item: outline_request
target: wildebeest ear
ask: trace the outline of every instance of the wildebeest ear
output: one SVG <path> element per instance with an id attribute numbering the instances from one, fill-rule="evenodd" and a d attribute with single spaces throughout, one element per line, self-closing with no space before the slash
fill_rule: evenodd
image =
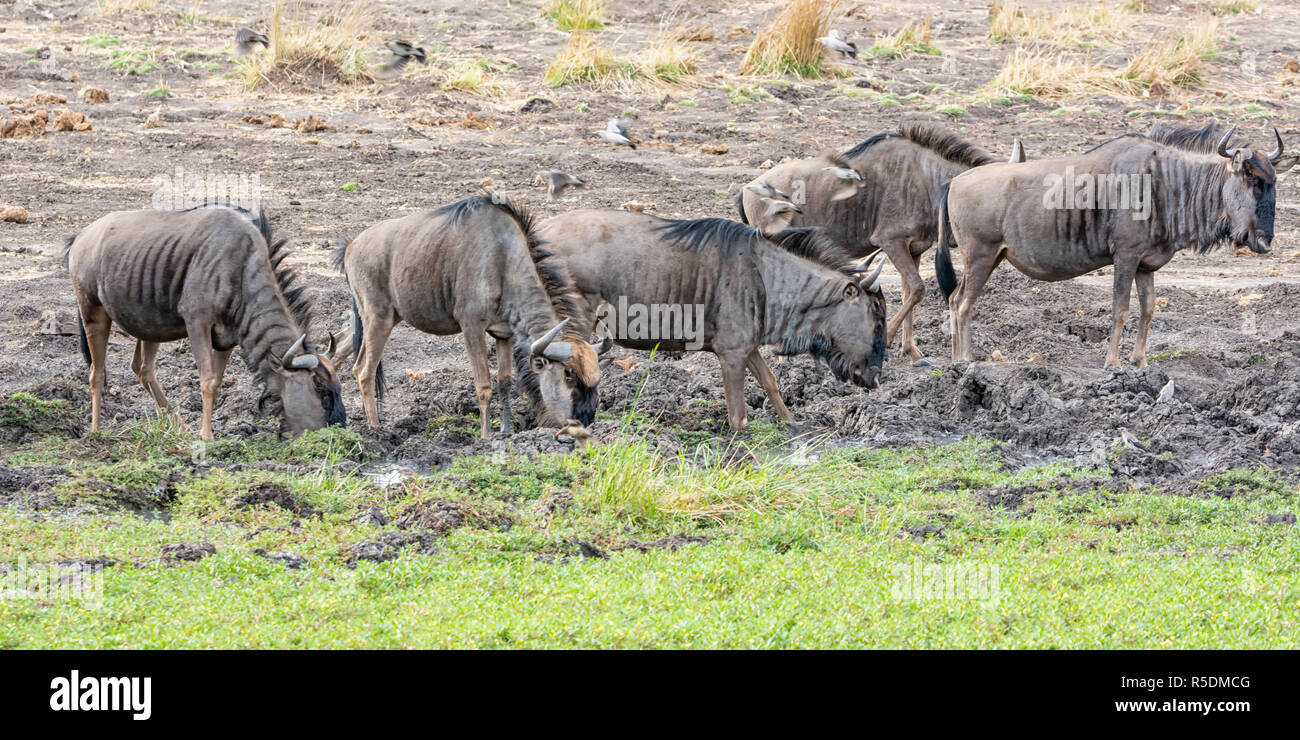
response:
<path id="1" fill-rule="evenodd" d="M 834 182 L 830 198 L 831 201 L 840 201 L 854 196 L 862 182 L 858 180 L 844 180 L 837 178 L 833 178 Z"/>
<path id="2" fill-rule="evenodd" d="M 862 290 L 858 284 L 853 282 L 847 282 L 842 289 L 842 295 L 845 300 L 851 300 L 861 295 Z"/>
<path id="3" fill-rule="evenodd" d="M 1235 172 L 1241 172 L 1246 164 L 1254 154 L 1251 150 L 1244 148 L 1234 150 L 1231 160 L 1231 169 Z"/>
<path id="4" fill-rule="evenodd" d="M 1274 167 L 1276 174 L 1280 176 L 1293 168 L 1300 159 L 1300 154 L 1287 156 L 1274 163 Z"/>

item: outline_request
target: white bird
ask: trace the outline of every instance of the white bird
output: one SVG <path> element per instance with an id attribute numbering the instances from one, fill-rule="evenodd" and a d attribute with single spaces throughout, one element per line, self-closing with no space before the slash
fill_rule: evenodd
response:
<path id="1" fill-rule="evenodd" d="M 827 36 L 815 39 L 828 49 L 856 59 L 857 53 L 857 48 L 855 43 L 847 41 L 843 32 L 837 29 L 833 29 L 829 31 Z"/>
<path id="2" fill-rule="evenodd" d="M 584 183 L 576 177 L 557 170 L 550 170 L 545 175 L 548 187 L 548 194 L 551 200 L 555 200 L 563 190 L 569 187 L 585 187 Z"/>
<path id="3" fill-rule="evenodd" d="M 862 181 L 861 175 L 851 168 L 837 167 L 823 167 L 823 171 L 828 171 L 836 177 L 842 180 L 851 180 Z"/>
<path id="4" fill-rule="evenodd" d="M 601 131 L 595 132 L 602 140 L 609 142 L 617 146 L 627 146 L 632 149 L 636 149 L 636 145 L 628 138 L 627 120 L 614 117 L 607 125 L 606 129 Z"/>
<path id="5" fill-rule="evenodd" d="M 1163 386 L 1156 400 L 1156 404 L 1165 403 L 1171 400 L 1175 392 L 1175 382 L 1171 379 Z"/>
<path id="6" fill-rule="evenodd" d="M 762 198 L 777 198 L 786 200 L 790 200 L 789 195 L 769 184 L 761 181 L 756 183 L 750 183 L 745 186 L 746 189 Z"/>
<path id="7" fill-rule="evenodd" d="M 235 38 L 236 48 L 236 52 L 238 56 L 245 56 L 255 52 L 259 44 L 264 48 L 269 47 L 269 40 L 266 36 L 247 27 L 241 27 L 236 32 Z"/>

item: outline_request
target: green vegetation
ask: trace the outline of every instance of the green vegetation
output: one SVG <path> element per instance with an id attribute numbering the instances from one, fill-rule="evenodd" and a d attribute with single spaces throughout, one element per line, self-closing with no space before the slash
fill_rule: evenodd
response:
<path id="1" fill-rule="evenodd" d="M 1055 463 L 1008 471 L 995 444 L 978 440 L 895 449 L 831 449 L 813 440 L 791 440 L 780 426 L 757 423 L 730 440 L 711 431 L 673 456 L 660 454 L 645 434 L 690 434 L 636 414 L 618 437 L 568 455 L 500 455 L 459 458 L 444 472 L 373 477 L 356 470 L 366 453 L 356 433 L 332 428 L 287 443 L 265 436 L 196 445 L 166 417 L 109 433 L 31 442 L 9 458 L 78 460 L 46 495 L 77 514 L 65 527 L 56 513 L 38 522 L 10 508 L 0 508 L 0 561 L 46 569 L 60 559 L 106 557 L 117 563 L 102 570 L 102 594 L 0 599 L 0 647 L 1297 647 L 1300 643 L 1300 540 L 1294 526 L 1265 526 L 1266 516 L 1297 508 L 1297 490 L 1271 470 L 1229 470 L 1180 493 L 1130 486 L 1102 472 Z M 160 547 L 179 540 L 212 542 L 217 553 L 196 562 L 167 563 Z M 24 418 L 45 418 L 48 408 L 12 396 L 0 408 Z M 301 555 L 300 569 L 268 559 L 256 551 Z M 472 432 L 475 420 L 456 415 L 436 421 Z M 358 523 L 360 511 L 382 510 L 388 523 Z"/>
<path id="2" fill-rule="evenodd" d="M 157 70 L 159 66 L 155 52 L 126 49 L 112 49 L 109 54 L 108 60 L 104 63 L 105 67 L 130 75 L 141 75 Z"/>

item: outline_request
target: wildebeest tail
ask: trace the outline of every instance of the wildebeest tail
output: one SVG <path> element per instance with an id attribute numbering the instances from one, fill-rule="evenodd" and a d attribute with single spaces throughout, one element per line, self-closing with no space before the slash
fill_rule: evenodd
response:
<path id="1" fill-rule="evenodd" d="M 355 296 L 352 298 L 351 329 L 351 336 L 353 353 L 359 353 L 364 341 L 364 326 L 360 316 L 359 310 Z M 375 390 L 377 400 L 382 401 L 385 396 L 386 387 L 382 357 L 376 365 Z"/>
<path id="2" fill-rule="evenodd" d="M 346 250 L 349 242 L 345 242 L 341 245 L 330 252 L 330 260 L 331 264 L 336 270 L 344 275 L 346 282 L 347 278 L 345 267 Z"/>
<path id="3" fill-rule="evenodd" d="M 935 269 L 937 282 L 946 300 L 950 298 L 957 286 L 958 281 L 951 258 L 952 236 L 952 230 L 948 215 L 948 197 L 950 183 L 945 183 L 941 188 L 939 200 L 938 223 L 939 238 L 935 259 Z"/>
<path id="4" fill-rule="evenodd" d="M 745 212 L 743 201 L 743 191 L 737 193 L 733 201 L 738 212 L 740 222 L 749 225 Z"/>
<path id="5" fill-rule="evenodd" d="M 79 341 L 79 349 L 88 368 L 91 364 L 91 359 L 87 337 L 82 319 L 78 310 L 76 322 L 77 322 Z"/>

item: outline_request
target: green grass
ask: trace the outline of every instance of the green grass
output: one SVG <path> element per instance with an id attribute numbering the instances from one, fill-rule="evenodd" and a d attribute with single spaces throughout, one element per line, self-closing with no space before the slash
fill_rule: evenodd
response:
<path id="1" fill-rule="evenodd" d="M 777 426 L 761 424 L 734 439 L 663 457 L 638 432 L 663 426 L 639 416 L 626 422 L 624 435 L 576 454 L 459 458 L 446 471 L 412 476 L 383 489 L 351 463 L 365 454 L 355 433 L 329 429 L 290 443 L 259 437 L 208 444 L 208 461 L 285 461 L 236 469 L 191 467 L 186 437 L 162 419 L 88 437 L 34 443 L 9 454 L 77 459 L 63 493 L 108 493 L 76 517 L 52 512 L 40 521 L 0 507 L 0 562 L 42 567 L 59 559 L 107 555 L 120 563 L 102 571 L 102 598 L 0 598 L 0 647 L 825 647 L 1300 647 L 1300 539 L 1294 526 L 1260 526 L 1263 515 L 1297 509 L 1297 490 L 1270 470 L 1227 470 L 1178 495 L 1130 486 L 1098 472 L 1053 462 L 1008 473 L 995 443 L 977 440 L 895 449 L 802 447 Z M 374 505 L 394 520 L 442 506 L 457 506 L 465 521 L 436 540 L 432 554 L 409 548 L 389 562 L 347 562 L 351 545 L 404 530 L 355 522 L 356 514 Z M 167 521 L 111 509 L 114 491 L 156 491 L 165 482 Z M 162 543 L 208 540 L 219 552 L 198 562 L 169 565 L 157 561 Z M 992 488 L 1029 491 L 1016 509 L 987 505 L 977 494 Z M 618 548 L 673 535 L 708 538 L 673 551 Z M 248 501 L 251 492 L 284 488 L 301 510 Z M 303 570 L 289 570 L 254 553 L 292 551 L 308 558 Z M 927 586 L 928 574 L 958 586 L 945 594 Z M 943 528 L 942 537 L 908 534 L 924 524 Z"/>
<path id="2" fill-rule="evenodd" d="M 155 53 L 151 51 L 143 51 L 127 49 L 112 49 L 109 54 L 108 60 L 104 63 L 105 67 L 130 75 L 141 75 L 157 70 L 159 66 Z"/>

